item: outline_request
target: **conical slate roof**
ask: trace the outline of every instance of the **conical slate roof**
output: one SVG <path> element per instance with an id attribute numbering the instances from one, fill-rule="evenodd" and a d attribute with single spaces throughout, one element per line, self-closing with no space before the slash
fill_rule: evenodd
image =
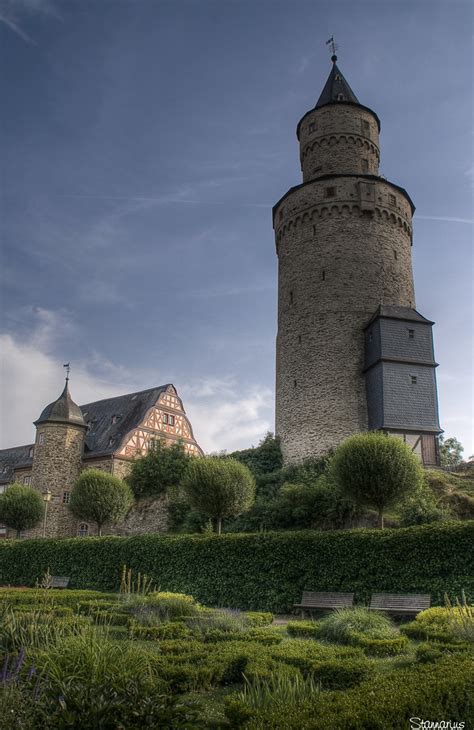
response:
<path id="1" fill-rule="evenodd" d="M 343 101 L 359 104 L 359 102 L 342 73 L 336 64 L 337 57 L 333 55 L 333 66 L 322 92 L 315 106 L 317 108 L 327 104 Z"/>
<path id="2" fill-rule="evenodd" d="M 35 425 L 48 422 L 69 423 L 86 427 L 82 412 L 78 405 L 72 399 L 70 395 L 67 381 L 62 393 L 59 398 L 45 407 Z"/>

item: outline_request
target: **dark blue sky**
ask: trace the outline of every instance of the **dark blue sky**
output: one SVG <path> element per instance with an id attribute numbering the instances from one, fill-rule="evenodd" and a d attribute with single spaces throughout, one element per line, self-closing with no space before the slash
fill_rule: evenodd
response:
<path id="1" fill-rule="evenodd" d="M 181 393 L 204 449 L 231 448 L 253 444 L 273 425 L 274 351 L 276 328 L 276 262 L 270 208 L 292 185 L 301 182 L 295 128 L 301 115 L 314 105 L 331 68 L 325 40 L 334 34 L 339 45 L 339 65 L 360 100 L 378 113 L 382 123 L 381 174 L 406 188 L 416 204 L 414 254 L 417 308 L 434 321 L 442 426 L 472 453 L 472 181 L 472 5 L 468 2 L 305 2 L 145 0 L 110 1 L 6 0 L 1 6 L 2 100 L 1 110 L 3 383 L 3 446 L 30 440 L 37 411 L 61 391 L 62 362 L 72 360 L 71 389 L 78 402 L 172 381 Z"/>

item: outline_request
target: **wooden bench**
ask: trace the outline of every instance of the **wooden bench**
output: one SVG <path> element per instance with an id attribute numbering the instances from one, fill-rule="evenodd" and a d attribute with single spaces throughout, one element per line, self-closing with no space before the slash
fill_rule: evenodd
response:
<path id="1" fill-rule="evenodd" d="M 354 593 L 319 592 L 303 591 L 301 604 L 294 604 L 294 608 L 299 608 L 303 618 L 306 612 L 310 612 L 314 610 L 325 611 L 329 611 L 343 608 L 352 607 L 354 602 Z"/>
<path id="2" fill-rule="evenodd" d="M 379 593 L 372 595 L 369 609 L 391 613 L 395 615 L 415 615 L 424 610 L 430 607 L 431 600 L 431 596 L 426 594 L 387 594 Z"/>
<path id="3" fill-rule="evenodd" d="M 57 588 L 64 589 L 68 587 L 70 579 L 69 577 L 59 576 L 51 576 L 51 588 Z"/>

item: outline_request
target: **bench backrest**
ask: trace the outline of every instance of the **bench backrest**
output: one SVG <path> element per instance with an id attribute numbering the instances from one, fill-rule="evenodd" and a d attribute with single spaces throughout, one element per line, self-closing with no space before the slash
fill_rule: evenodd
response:
<path id="1" fill-rule="evenodd" d="M 67 588 L 69 583 L 70 579 L 69 577 L 59 576 L 52 576 L 51 579 L 51 587 L 54 588 Z"/>
<path id="2" fill-rule="evenodd" d="M 340 608 L 352 606 L 354 601 L 354 593 L 321 592 L 317 592 L 303 591 L 301 603 L 302 606 L 313 607 L 333 607 Z"/>
<path id="3" fill-rule="evenodd" d="M 381 594 L 372 594 L 370 608 L 375 609 L 379 608 L 381 609 L 406 610 L 421 611 L 430 607 L 431 600 L 431 596 L 427 594 Z"/>

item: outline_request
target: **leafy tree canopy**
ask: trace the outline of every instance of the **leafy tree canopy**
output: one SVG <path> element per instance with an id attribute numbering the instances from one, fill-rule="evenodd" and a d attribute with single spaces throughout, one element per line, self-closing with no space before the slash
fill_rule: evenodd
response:
<path id="1" fill-rule="evenodd" d="M 41 494 L 37 491 L 28 486 L 17 483 L 13 483 L 7 487 L 6 491 L 0 495 L 0 521 L 10 528 L 16 530 L 18 538 L 22 530 L 32 529 L 39 523 L 44 514 L 44 503 Z"/>
<path id="2" fill-rule="evenodd" d="M 282 468 L 282 455 L 279 442 L 279 439 L 275 438 L 273 434 L 269 432 L 260 443 L 258 446 L 243 450 L 233 452 L 226 458 L 232 458 L 246 465 L 250 470 L 254 476 L 271 473 Z"/>
<path id="3" fill-rule="evenodd" d="M 423 470 L 419 461 L 408 446 L 399 439 L 380 432 L 371 432 L 353 436 L 345 440 L 337 449 L 331 463 L 330 474 L 343 493 L 358 505 L 375 508 L 379 515 L 379 526 L 383 528 L 383 514 L 386 509 L 395 505 L 423 482 Z"/>
<path id="4" fill-rule="evenodd" d="M 190 459 L 183 446 L 180 442 L 167 446 L 163 440 L 157 440 L 146 455 L 134 461 L 131 472 L 127 477 L 127 481 L 136 497 L 156 496 L 165 494 L 168 489 L 179 484 Z"/>
<path id="5" fill-rule="evenodd" d="M 445 439 L 440 435 L 440 458 L 441 466 L 446 467 L 452 467 L 461 463 L 464 449 L 462 445 L 457 438 L 453 437 Z"/>
<path id="6" fill-rule="evenodd" d="M 102 527 L 107 522 L 120 523 L 133 503 L 133 495 L 128 484 L 116 477 L 101 470 L 95 469 L 86 469 L 79 477 L 73 487 L 70 498 L 69 507 L 74 516 L 81 520 L 97 522 L 99 535 L 102 535 Z"/>
<path id="7" fill-rule="evenodd" d="M 243 464 L 232 458 L 209 457 L 193 458 L 188 465 L 182 481 L 182 487 L 191 506 L 200 513 L 217 520 L 217 533 L 221 533 L 223 518 L 237 515 L 249 509 L 255 498 L 255 481 L 249 469 Z"/>

